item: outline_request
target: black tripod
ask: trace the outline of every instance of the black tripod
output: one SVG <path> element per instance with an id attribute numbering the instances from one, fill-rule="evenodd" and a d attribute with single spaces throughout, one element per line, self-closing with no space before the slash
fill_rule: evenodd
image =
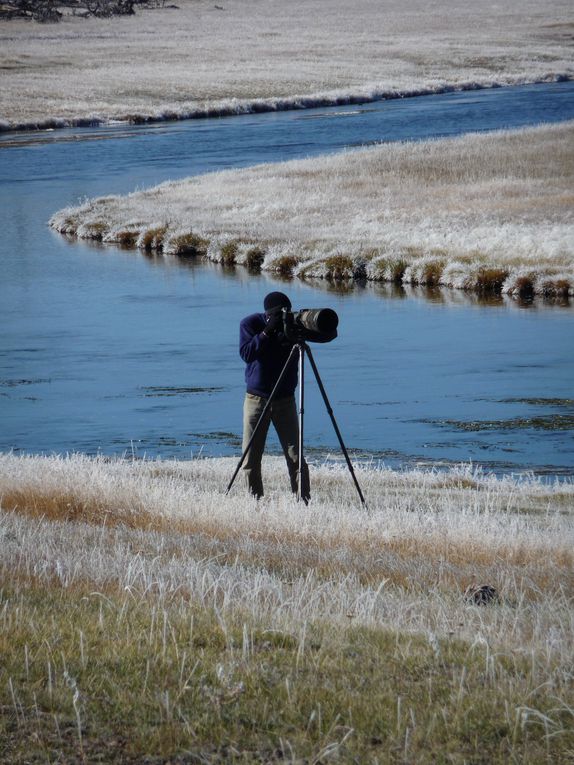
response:
<path id="1" fill-rule="evenodd" d="M 294 345 L 259 419 L 226 490 L 226 494 L 228 494 L 242 466 L 247 454 L 266 415 L 294 356 L 298 354 L 299 376 L 299 409 L 298 413 L 299 425 L 298 462 L 297 500 L 302 499 L 302 487 L 304 456 L 304 362 L 306 353 L 310 362 L 324 402 L 332 423 L 349 470 L 363 506 L 367 506 L 338 426 L 309 345 L 303 340 L 298 340 Z"/>

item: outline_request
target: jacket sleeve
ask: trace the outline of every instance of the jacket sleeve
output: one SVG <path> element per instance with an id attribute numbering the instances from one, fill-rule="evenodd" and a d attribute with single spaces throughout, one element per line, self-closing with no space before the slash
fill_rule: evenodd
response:
<path id="1" fill-rule="evenodd" d="M 268 348 L 270 339 L 262 332 L 263 328 L 255 317 L 248 317 L 241 322 L 240 327 L 239 353 L 244 362 L 249 363 L 260 359 L 265 353 Z"/>

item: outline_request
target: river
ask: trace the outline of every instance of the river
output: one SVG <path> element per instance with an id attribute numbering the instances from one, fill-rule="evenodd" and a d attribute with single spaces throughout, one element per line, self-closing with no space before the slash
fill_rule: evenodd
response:
<path id="1" fill-rule="evenodd" d="M 238 320 L 258 308 L 266 291 L 281 289 L 289 294 L 295 307 L 331 305 L 340 315 L 340 338 L 315 350 L 315 356 L 344 437 L 356 458 L 374 459 L 396 467 L 419 465 L 441 466 L 470 461 L 500 474 L 529 471 L 550 476 L 574 474 L 574 320 L 573 306 L 497 299 L 486 303 L 460 292 L 444 290 L 404 290 L 382 285 L 355 285 L 351 290 L 328 290 L 325 284 L 282 281 L 269 275 L 248 275 L 241 267 L 231 272 L 209 264 L 151 257 L 109 246 L 67 241 L 46 227 L 51 213 L 84 197 L 125 192 L 195 173 L 324 153 L 383 140 L 416 139 L 574 118 L 573 82 L 420 97 L 365 105 L 142 126 L 117 125 L 97 128 L 5 134 L 0 138 L 0 221 L 2 236 L 0 379 L 0 449 L 28 453 L 81 452 L 169 458 L 239 454 L 244 367 L 237 353 Z M 307 376 L 306 445 L 313 460 L 338 455 L 337 441 L 313 381 Z M 279 451 L 276 439 L 270 438 L 270 451 Z"/>

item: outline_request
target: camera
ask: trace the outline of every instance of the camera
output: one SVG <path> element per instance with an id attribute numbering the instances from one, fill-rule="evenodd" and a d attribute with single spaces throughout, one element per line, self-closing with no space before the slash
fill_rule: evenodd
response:
<path id="1" fill-rule="evenodd" d="M 305 308 L 295 312 L 283 307 L 283 331 L 286 339 L 294 343 L 304 341 L 322 343 L 330 342 L 337 337 L 337 329 L 339 320 L 336 312 L 329 308 L 313 309 Z"/>

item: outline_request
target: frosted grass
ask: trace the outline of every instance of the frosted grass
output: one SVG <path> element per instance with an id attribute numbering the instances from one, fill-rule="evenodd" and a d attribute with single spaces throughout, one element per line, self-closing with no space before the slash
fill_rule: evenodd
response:
<path id="1" fill-rule="evenodd" d="M 515 294 L 574 295 L 574 227 L 572 218 L 574 174 L 574 122 L 557 125 L 425 141 L 395 143 L 328 156 L 214 173 L 174 182 L 124 196 L 102 197 L 55 213 L 50 226 L 63 233 L 171 254 L 204 255 L 215 262 L 240 264 L 304 278 L 351 279 L 356 278 Z"/>
<path id="2" fill-rule="evenodd" d="M 246 1 L 226 4 L 223 12 L 206 0 L 179 0 L 177 8 L 140 10 L 135 17 L 85 20 L 69 16 L 58 25 L 41 25 L 20 21 L 0 22 L 0 66 L 1 74 L 0 129 L 49 128 L 127 120 L 132 122 L 245 113 L 368 101 L 382 98 L 565 79 L 573 76 L 571 37 L 571 4 L 565 0 L 551 0 L 542 4 L 533 0 L 495 5 L 485 0 L 468 4 L 447 0 L 431 6 L 419 0 L 379 2 L 375 0 L 294 0 L 290 3 Z"/>
<path id="3" fill-rule="evenodd" d="M 574 658 L 573 564 L 574 534 L 574 484 L 560 480 L 548 485 L 536 479 L 495 478 L 465 465 L 447 472 L 421 471 L 396 472 L 380 467 L 358 467 L 359 479 L 370 504 L 368 513 L 359 507 L 347 469 L 326 465 L 313 467 L 313 500 L 308 508 L 291 500 L 281 459 L 268 458 L 264 465 L 270 492 L 258 505 L 238 487 L 228 498 L 223 491 L 235 463 L 233 459 L 210 459 L 185 462 L 134 462 L 82 457 L 18 457 L 8 454 L 0 456 L 0 563 L 3 579 L 26 577 L 68 588 L 86 582 L 103 591 L 108 586 L 124 588 L 136 598 L 149 595 L 162 601 L 183 595 L 227 617 L 241 611 L 280 629 L 295 629 L 307 622 L 354 623 L 487 642 L 498 650 L 541 655 L 542 660 L 570 667 Z M 501 596 L 500 602 L 488 609 L 470 605 L 462 598 L 465 587 L 473 582 L 494 584 Z"/>

